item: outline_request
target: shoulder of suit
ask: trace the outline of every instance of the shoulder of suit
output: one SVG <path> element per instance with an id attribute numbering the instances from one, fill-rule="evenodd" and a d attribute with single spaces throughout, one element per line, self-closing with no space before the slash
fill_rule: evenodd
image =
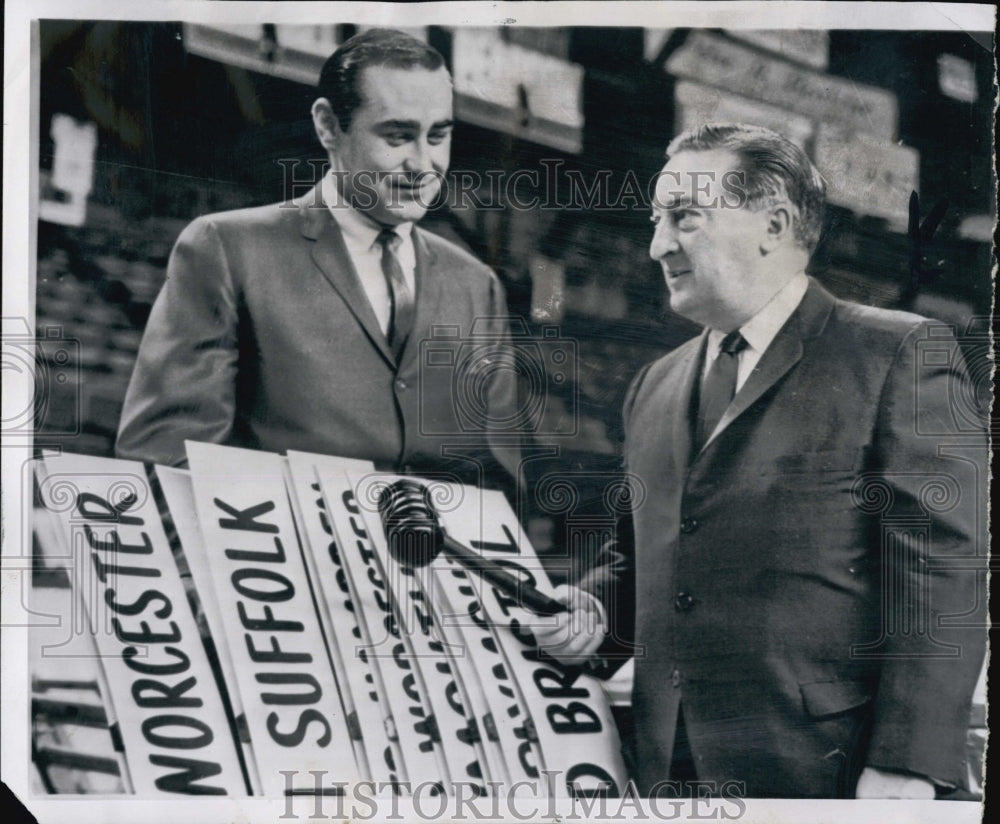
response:
<path id="1" fill-rule="evenodd" d="M 835 300 L 834 317 L 838 322 L 854 326 L 870 334 L 895 338 L 905 337 L 916 329 L 933 322 L 932 320 L 917 314 L 900 310 L 880 308 L 839 299 Z"/>
<path id="2" fill-rule="evenodd" d="M 633 379 L 630 388 L 629 397 L 633 400 L 641 394 L 644 388 L 655 386 L 664 378 L 679 364 L 697 355 L 697 351 L 701 344 L 702 335 L 698 334 L 669 352 L 642 367 Z"/>
<path id="3" fill-rule="evenodd" d="M 500 281 L 492 269 L 472 254 L 451 241 L 435 233 L 414 225 L 414 232 L 438 258 L 449 266 L 472 275 L 498 282 Z"/>
<path id="4" fill-rule="evenodd" d="M 292 202 L 270 203 L 265 205 L 205 214 L 195 218 L 188 226 L 189 231 L 211 226 L 220 232 L 261 232 L 273 227 L 297 226 L 300 206 Z M 326 208 L 321 203 L 317 208 Z"/>

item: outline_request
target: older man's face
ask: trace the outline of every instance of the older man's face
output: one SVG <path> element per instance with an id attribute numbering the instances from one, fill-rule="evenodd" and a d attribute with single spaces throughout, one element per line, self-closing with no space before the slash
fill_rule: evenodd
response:
<path id="1" fill-rule="evenodd" d="M 432 71 L 417 67 L 412 69 L 376 66 L 363 69 L 359 80 L 360 103 L 347 130 L 337 130 L 337 145 L 331 156 L 335 169 L 343 173 L 342 192 L 352 204 L 379 222 L 392 225 L 421 219 L 437 195 L 449 162 L 453 118 L 451 81 L 445 68 Z"/>
<path id="2" fill-rule="evenodd" d="M 736 154 L 727 150 L 679 151 L 663 168 L 658 179 L 652 212 L 654 233 L 650 246 L 650 256 L 661 264 L 670 295 L 670 306 L 673 311 L 696 322 L 724 331 L 736 329 L 752 315 L 747 308 L 756 305 L 759 283 L 755 276 L 760 264 L 760 239 L 767 220 L 766 210 L 752 211 L 744 207 Z"/>

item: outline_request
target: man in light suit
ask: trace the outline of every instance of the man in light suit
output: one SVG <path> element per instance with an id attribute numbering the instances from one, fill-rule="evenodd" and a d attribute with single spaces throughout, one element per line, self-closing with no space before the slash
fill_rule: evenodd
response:
<path id="1" fill-rule="evenodd" d="M 322 71 L 312 115 L 318 138 L 329 156 L 330 169 L 316 188 L 293 202 L 200 217 L 180 235 L 169 262 L 166 283 L 151 313 L 125 403 L 117 444 L 119 455 L 172 465 L 185 462 L 185 438 L 281 452 L 296 449 L 372 460 L 381 468 L 407 472 L 451 472 L 470 483 L 509 478 L 516 472 L 517 450 L 505 444 L 503 422 L 510 422 L 516 390 L 510 372 L 496 367 L 510 342 L 504 291 L 491 270 L 460 248 L 415 226 L 439 193 L 448 166 L 453 118 L 451 80 L 440 53 L 407 34 L 373 29 L 349 39 L 329 58 Z M 459 361 L 426 370 L 424 343 L 436 340 Z M 472 376 L 469 382 L 455 381 L 456 371 Z M 462 364 L 463 354 L 478 361 Z"/>
<path id="2" fill-rule="evenodd" d="M 636 773 L 641 792 L 664 794 L 667 779 L 739 784 L 748 797 L 935 797 L 935 789 L 967 786 L 966 739 L 972 694 L 985 649 L 985 430 L 958 414 L 953 401 L 973 396 L 960 351 L 947 329 L 916 315 L 861 306 L 836 299 L 803 272 L 821 232 L 824 181 L 800 148 L 769 130 L 723 123 L 682 134 L 670 144 L 653 205 L 651 255 L 663 268 L 673 310 L 706 326 L 702 334 L 642 370 L 625 404 L 625 459 L 633 487 L 634 559 L 599 566 L 563 597 L 575 610 L 604 621 L 615 605 L 634 609 L 634 625 L 618 630 L 637 644 L 633 693 Z M 572 616 L 539 636 L 555 656 L 578 662 L 609 640 Z"/>

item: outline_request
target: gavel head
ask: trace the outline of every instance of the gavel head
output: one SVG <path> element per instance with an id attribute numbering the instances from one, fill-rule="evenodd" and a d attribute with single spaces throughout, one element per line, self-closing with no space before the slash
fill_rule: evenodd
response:
<path id="1" fill-rule="evenodd" d="M 411 479 L 400 479 L 382 490 L 379 497 L 378 508 L 387 537 L 389 552 L 396 561 L 409 567 L 421 567 L 431 563 L 441 550 L 443 533 L 428 490 L 423 484 Z"/>

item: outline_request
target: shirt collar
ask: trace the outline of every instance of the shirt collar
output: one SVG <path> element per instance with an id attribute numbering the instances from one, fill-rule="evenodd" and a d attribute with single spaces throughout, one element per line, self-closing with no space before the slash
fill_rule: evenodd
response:
<path id="1" fill-rule="evenodd" d="M 749 347 L 760 353 L 766 350 L 801 302 L 808 287 L 808 278 L 803 271 L 796 275 L 780 290 L 750 319 L 739 330 Z M 726 333 L 714 329 L 709 331 L 708 351 L 713 359 L 718 353 L 719 347 Z"/>
<path id="2" fill-rule="evenodd" d="M 321 192 L 328 209 L 341 230 L 345 243 L 351 252 L 366 252 L 372 249 L 383 226 L 352 206 L 342 198 L 332 174 L 326 174 L 321 182 Z M 413 226 L 413 222 L 405 222 L 391 227 L 406 243 L 410 238 Z"/>

